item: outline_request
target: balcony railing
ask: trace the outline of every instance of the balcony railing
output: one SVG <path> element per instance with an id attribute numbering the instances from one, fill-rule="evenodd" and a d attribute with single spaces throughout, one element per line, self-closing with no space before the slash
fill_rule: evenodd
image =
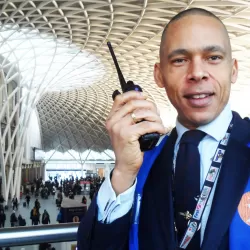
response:
<path id="1" fill-rule="evenodd" d="M 63 223 L 61 224 L 34 226 L 16 227 L 0 229 L 0 247 L 3 247 L 10 246 L 8 247 L 17 246 L 34 245 L 47 242 L 52 243 L 63 242 L 76 241 L 77 231 L 79 223 Z"/>

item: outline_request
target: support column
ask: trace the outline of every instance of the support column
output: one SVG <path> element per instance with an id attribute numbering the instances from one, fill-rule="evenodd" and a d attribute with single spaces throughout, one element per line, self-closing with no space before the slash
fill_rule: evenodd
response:
<path id="1" fill-rule="evenodd" d="M 6 184 L 6 175 L 5 166 L 1 164 L 2 180 L 2 184 L 1 189 L 2 187 L 2 192 L 5 202 L 4 204 L 7 205 L 8 199 L 7 189 Z M 2 161 L 1 162 L 2 164 Z"/>
<path id="2" fill-rule="evenodd" d="M 33 182 L 33 165 L 29 165 L 29 178 L 30 182 Z"/>
<path id="3" fill-rule="evenodd" d="M 45 163 L 42 163 L 42 175 L 41 175 L 43 179 L 44 181 L 45 179 L 45 171 L 46 171 L 45 167 Z"/>
<path id="4" fill-rule="evenodd" d="M 37 168 L 37 164 L 38 163 L 34 164 L 35 170 L 35 178 L 36 180 L 38 176 L 37 175 L 38 173 Z"/>
<path id="5" fill-rule="evenodd" d="M 89 149 L 89 151 L 86 157 L 82 163 L 82 160 L 80 154 L 79 155 L 81 162 L 81 168 L 82 178 L 83 176 L 83 168 L 85 163 L 88 158 L 89 155 L 91 151 L 91 149 Z"/>
<path id="6" fill-rule="evenodd" d="M 35 176 L 34 164 L 32 164 L 30 170 L 30 174 L 31 180 L 33 183 Z"/>
<path id="7" fill-rule="evenodd" d="M 22 174 L 21 167 L 20 165 L 18 168 L 18 176 L 16 186 L 16 196 L 18 200 L 19 201 L 20 201 L 20 197 L 21 185 L 21 178 Z"/>
<path id="8" fill-rule="evenodd" d="M 20 171 L 19 173 L 20 168 L 17 164 L 15 165 L 14 176 L 13 190 L 13 194 L 12 198 L 14 195 L 18 196 L 17 190 L 17 186 L 20 173 Z"/>
<path id="9" fill-rule="evenodd" d="M 14 187 L 15 189 L 15 194 L 18 200 L 20 200 L 20 191 L 21 185 L 22 169 L 22 157 L 24 149 L 24 147 L 21 147 L 20 152 L 16 160 L 15 169 L 16 170 L 15 177 Z"/>
<path id="10" fill-rule="evenodd" d="M 39 172 L 39 177 L 42 177 L 42 163 L 40 163 Z"/>
<path id="11" fill-rule="evenodd" d="M 26 164 L 25 167 L 25 172 L 26 176 L 25 174 L 26 178 L 26 182 L 27 180 L 29 183 L 29 179 L 28 170 L 29 172 L 28 167 L 30 165 Z"/>
<path id="12" fill-rule="evenodd" d="M 11 195 L 12 198 L 13 196 L 13 176 L 14 172 L 13 174 L 14 170 L 12 168 L 8 168 L 8 173 L 9 171 L 8 178 L 7 188 L 6 191 L 7 197 L 9 197 L 9 191 Z"/>

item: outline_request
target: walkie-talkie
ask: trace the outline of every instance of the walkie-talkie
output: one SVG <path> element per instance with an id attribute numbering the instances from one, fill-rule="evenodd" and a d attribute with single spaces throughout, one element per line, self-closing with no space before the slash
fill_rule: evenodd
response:
<path id="1" fill-rule="evenodd" d="M 134 90 L 134 91 L 138 91 L 142 92 L 142 88 L 138 85 L 135 85 L 133 81 L 128 81 L 127 84 L 122 73 L 115 55 L 111 44 L 112 43 L 108 42 L 107 43 L 117 71 L 121 87 L 123 93 Z M 139 139 L 140 147 L 141 151 L 145 151 L 150 150 L 155 147 L 160 137 L 160 134 L 158 133 L 147 133 L 149 134 L 142 135 Z M 117 90 L 116 89 L 113 93 L 112 97 L 113 99 L 114 100 L 117 95 L 121 93 Z"/>

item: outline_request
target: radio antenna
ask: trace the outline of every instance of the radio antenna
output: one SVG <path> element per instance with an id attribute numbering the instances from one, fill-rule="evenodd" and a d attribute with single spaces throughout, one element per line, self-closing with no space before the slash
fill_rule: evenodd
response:
<path id="1" fill-rule="evenodd" d="M 114 53 L 114 51 L 110 42 L 107 42 L 108 47 L 114 62 L 118 75 L 118 76 L 122 90 L 124 93 L 126 89 L 126 85 L 127 85 L 123 75 L 119 66 L 118 62 Z"/>

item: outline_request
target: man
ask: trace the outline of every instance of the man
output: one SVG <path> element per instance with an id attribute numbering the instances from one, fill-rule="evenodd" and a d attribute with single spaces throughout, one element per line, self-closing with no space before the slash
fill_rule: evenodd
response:
<path id="1" fill-rule="evenodd" d="M 4 210 L 0 210 L 0 228 L 4 228 L 5 227 L 6 215 L 4 212 Z"/>
<path id="2" fill-rule="evenodd" d="M 48 210 L 44 210 L 44 212 L 42 216 L 42 224 L 50 224 L 50 216 L 48 212 L 46 211 Z"/>
<path id="3" fill-rule="evenodd" d="M 57 217 L 56 221 L 60 224 L 61 223 L 63 223 L 62 213 L 62 209 L 60 209 L 58 214 Z"/>
<path id="4" fill-rule="evenodd" d="M 18 225 L 21 226 L 26 226 L 26 220 L 21 216 L 23 215 L 19 214 L 18 219 Z"/>
<path id="5" fill-rule="evenodd" d="M 29 194 L 27 194 L 25 198 L 27 203 L 27 207 L 29 207 L 30 200 L 31 198 Z"/>
<path id="6" fill-rule="evenodd" d="M 14 211 L 15 209 L 18 210 L 18 201 L 16 196 L 14 196 L 12 200 L 12 205 Z"/>
<path id="7" fill-rule="evenodd" d="M 39 211 L 35 205 L 34 207 L 31 211 L 30 214 L 30 218 L 32 222 L 32 225 L 36 225 L 40 224 L 40 215 Z"/>
<path id="8" fill-rule="evenodd" d="M 39 213 L 39 210 L 41 206 L 40 207 L 40 202 L 38 200 L 37 198 L 35 201 L 35 207 Z"/>
<path id="9" fill-rule="evenodd" d="M 145 153 L 141 152 L 138 140 L 141 135 L 154 132 L 162 134 L 166 133 L 155 105 L 148 101 L 143 94 L 131 91 L 116 97 L 106 125 L 116 157 L 115 167 L 110 177 L 106 179 L 92 203 L 78 230 L 78 250 L 108 249 L 173 250 L 177 249 L 228 250 L 250 249 L 249 237 L 250 199 L 250 124 L 234 112 L 232 113 L 228 104 L 231 86 L 237 79 L 238 67 L 236 59 L 232 59 L 230 40 L 222 22 L 210 12 L 196 8 L 181 12 L 170 21 L 163 32 L 160 49 L 160 63 L 155 64 L 154 75 L 157 85 L 166 89 L 167 96 L 178 112 L 176 128 L 153 149 Z"/>
<path id="10" fill-rule="evenodd" d="M 10 221 L 11 227 L 14 227 L 16 224 L 18 220 L 15 213 L 15 211 L 14 209 L 10 217 Z"/>

